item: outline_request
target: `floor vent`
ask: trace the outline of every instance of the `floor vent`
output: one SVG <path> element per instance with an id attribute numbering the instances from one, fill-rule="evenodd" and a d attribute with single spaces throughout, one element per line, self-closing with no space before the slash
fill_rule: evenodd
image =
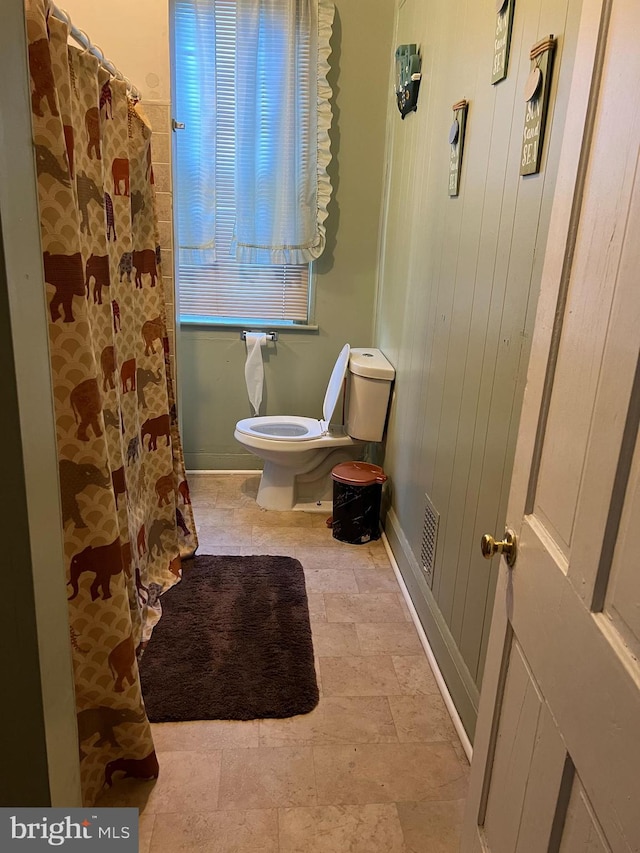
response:
<path id="1" fill-rule="evenodd" d="M 425 578 L 430 588 L 433 586 L 433 578 L 437 540 L 440 517 L 427 494 L 425 496 L 426 504 L 422 537 L 421 558 L 421 563 Z"/>

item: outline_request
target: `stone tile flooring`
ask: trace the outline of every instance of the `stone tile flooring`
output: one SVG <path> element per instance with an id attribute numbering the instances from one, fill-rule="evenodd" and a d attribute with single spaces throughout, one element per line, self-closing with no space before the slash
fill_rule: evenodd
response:
<path id="1" fill-rule="evenodd" d="M 300 559 L 305 571 L 321 700 L 314 712 L 289 719 L 242 722 L 214 721 L 157 724 L 152 727 L 162 773 L 156 784 L 122 780 L 98 805 L 126 805 L 140 808 L 141 853 L 386 853 L 452 853 L 457 850 L 469 767 L 435 682 L 381 541 L 362 547 L 334 541 L 321 513 L 266 512 L 254 503 L 260 475 L 191 474 L 190 483 L 202 554 L 283 554 Z"/>

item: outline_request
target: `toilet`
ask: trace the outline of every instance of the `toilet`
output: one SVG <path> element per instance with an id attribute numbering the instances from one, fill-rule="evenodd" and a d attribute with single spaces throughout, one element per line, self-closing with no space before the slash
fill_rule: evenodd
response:
<path id="1" fill-rule="evenodd" d="M 324 399 L 322 420 L 286 415 L 247 418 L 236 423 L 234 438 L 249 451 L 263 459 L 264 465 L 257 498 L 257 503 L 265 509 L 280 510 L 323 508 L 322 502 L 331 499 L 331 470 L 338 463 L 354 459 L 361 455 L 364 443 L 382 441 L 392 384 L 396 371 L 378 348 L 351 348 L 347 343 L 341 351 L 331 374 Z M 346 374 L 347 380 L 346 434 L 343 427 L 329 428 L 340 395 Z"/>

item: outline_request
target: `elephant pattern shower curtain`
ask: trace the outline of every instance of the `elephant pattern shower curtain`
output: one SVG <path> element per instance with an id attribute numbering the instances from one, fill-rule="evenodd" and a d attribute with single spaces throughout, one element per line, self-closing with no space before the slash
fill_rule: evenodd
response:
<path id="1" fill-rule="evenodd" d="M 128 98 L 124 82 L 110 77 L 92 54 L 67 45 L 67 25 L 47 15 L 45 0 L 26 0 L 32 96 L 33 139 L 38 177 L 44 273 L 49 314 L 50 352 L 55 402 L 71 638 L 74 666 L 82 782 L 87 805 L 120 777 L 152 778 L 159 771 L 138 677 L 137 656 L 160 614 L 159 596 L 180 578 L 182 557 L 193 554 L 197 545 L 171 384 L 151 155 L 151 131 L 141 109 Z"/>

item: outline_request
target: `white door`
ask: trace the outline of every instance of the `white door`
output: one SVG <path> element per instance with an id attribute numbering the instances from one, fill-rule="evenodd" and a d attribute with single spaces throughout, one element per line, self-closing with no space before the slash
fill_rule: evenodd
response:
<path id="1" fill-rule="evenodd" d="M 507 524 L 517 534 L 517 559 L 512 569 L 501 556 L 501 565 L 480 707 L 462 848 L 465 853 L 482 850 L 498 853 L 640 851 L 640 443 L 638 439 L 640 408 L 640 0 L 585 0 L 575 71 L 509 503 Z"/>

